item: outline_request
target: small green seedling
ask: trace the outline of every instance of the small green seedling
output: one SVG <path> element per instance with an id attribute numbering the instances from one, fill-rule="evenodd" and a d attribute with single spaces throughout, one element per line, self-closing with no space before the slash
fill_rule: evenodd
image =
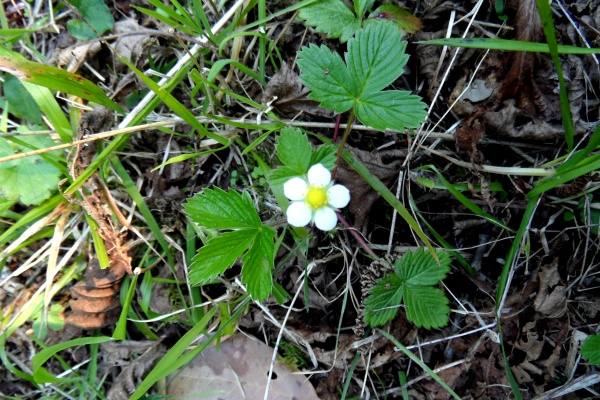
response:
<path id="1" fill-rule="evenodd" d="M 409 57 L 405 53 L 407 43 L 402 40 L 402 35 L 391 22 L 381 22 L 376 24 L 370 24 L 364 29 L 357 30 L 355 37 L 348 41 L 348 50 L 345 56 L 345 63 L 337 53 L 332 53 L 326 45 L 304 47 L 299 53 L 298 65 L 302 73 L 300 79 L 311 91 L 310 98 L 321 103 L 323 107 L 328 108 L 340 113 L 353 109 L 356 116 L 362 123 L 382 131 L 388 128 L 401 132 L 406 128 L 415 128 L 424 122 L 426 115 L 425 106 L 420 97 L 401 90 L 383 90 L 395 81 L 402 74 Z"/>
<path id="2" fill-rule="evenodd" d="M 600 366 L 600 333 L 589 337 L 580 347 L 581 356 L 590 363 L 597 366 Z"/>
<path id="3" fill-rule="evenodd" d="M 242 271 L 242 283 L 246 284 L 248 292 L 253 299 L 260 301 L 268 297 L 272 289 L 272 278 L 271 271 L 274 265 L 274 239 L 276 232 L 270 227 L 263 225 L 248 192 L 239 193 L 231 189 L 227 192 L 218 188 L 213 189 L 206 189 L 192 198 L 185 204 L 184 209 L 192 221 L 207 229 L 219 229 L 228 231 L 209 240 L 207 244 L 201 248 L 194 257 L 190 266 L 189 280 L 193 285 L 205 284 L 212 281 L 235 263 L 240 256 L 243 264 Z"/>
<path id="4" fill-rule="evenodd" d="M 32 327 L 36 338 L 43 339 L 47 336 L 48 332 L 47 328 L 57 332 L 64 328 L 65 323 L 62 314 L 65 308 L 59 304 L 53 304 L 50 308 L 46 316 L 44 318 L 42 310 L 41 310 L 33 316 L 33 323 Z"/>
<path id="5" fill-rule="evenodd" d="M 324 33 L 331 38 L 340 38 L 340 42 L 346 42 L 364 25 L 384 20 L 389 20 L 394 22 L 401 31 L 409 33 L 413 33 L 420 29 L 421 25 L 421 21 L 406 10 L 395 5 L 391 4 L 382 5 L 371 13 L 368 18 L 365 18 L 366 13 L 373 6 L 374 0 L 354 0 L 354 11 L 347 7 L 342 0 L 325 0 L 318 1 L 300 10 L 299 17 L 305 20 L 307 25 L 315 27 L 315 32 Z"/>
<path id="6" fill-rule="evenodd" d="M 0 198 L 4 198 L 14 200 L 18 200 L 27 206 L 32 205 L 38 205 L 51 196 L 52 192 L 56 190 L 57 185 L 60 180 L 61 172 L 57 165 L 48 162 L 38 155 L 29 157 L 0 163 Z M 5 157 L 22 152 L 31 151 L 31 149 L 24 146 L 14 145 L 5 139 L 0 138 L 0 157 Z M 35 148 L 43 148 L 55 145 L 48 137 L 40 136 L 32 136 L 28 138 L 28 144 Z"/>
<path id="7" fill-rule="evenodd" d="M 449 271 L 449 267 L 451 260 L 447 253 L 440 250 L 436 252 L 439 259 L 439 264 L 427 249 L 421 248 L 414 252 L 408 252 L 403 256 L 396 260 L 394 273 L 380 279 L 371 289 L 370 294 L 365 301 L 364 317 L 366 325 L 375 326 L 383 325 L 394 319 L 400 306 L 404 302 L 407 319 L 412 322 L 418 327 L 424 327 L 428 329 L 444 327 L 448 322 L 448 315 L 451 309 L 447 306 L 448 300 L 442 291 L 434 287 L 443 279 Z"/>

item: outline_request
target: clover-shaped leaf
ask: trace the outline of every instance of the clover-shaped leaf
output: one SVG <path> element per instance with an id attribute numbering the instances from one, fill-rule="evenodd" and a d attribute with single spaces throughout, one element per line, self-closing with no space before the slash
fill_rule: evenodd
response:
<path id="1" fill-rule="evenodd" d="M 325 45 L 304 47 L 299 53 L 298 65 L 302 73 L 300 79 L 311 91 L 310 98 L 321 103 L 323 107 L 331 109 L 340 114 L 354 107 L 357 118 L 364 124 L 379 130 L 391 129 L 402 131 L 406 128 L 417 128 L 426 118 L 425 105 L 420 98 L 405 91 L 395 90 L 382 91 L 402 74 L 409 56 L 405 54 L 406 42 L 402 42 L 402 33 L 390 22 L 371 23 L 356 32 L 355 36 L 348 41 L 348 50 L 345 56 L 345 62 L 337 53 L 333 53 Z"/>
<path id="2" fill-rule="evenodd" d="M 434 287 L 444 278 L 449 270 L 450 258 L 446 252 L 436 251 L 440 263 L 435 260 L 430 252 L 425 249 L 420 249 L 414 252 L 408 252 L 395 262 L 395 274 L 389 275 L 379 280 L 371 289 L 369 296 L 365 301 L 365 308 L 364 313 L 365 323 L 371 326 L 384 325 L 395 317 L 402 301 L 404 301 L 407 319 L 413 322 L 417 327 L 438 328 L 447 325 L 449 311 L 448 300 L 442 291 Z"/>

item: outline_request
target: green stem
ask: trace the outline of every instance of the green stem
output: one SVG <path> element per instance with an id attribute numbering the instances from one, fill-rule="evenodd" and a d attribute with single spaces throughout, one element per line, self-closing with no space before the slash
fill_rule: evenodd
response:
<path id="1" fill-rule="evenodd" d="M 332 173 L 332 179 L 334 179 L 337 171 L 344 147 L 354 122 L 355 122 L 355 113 L 354 108 L 352 108 L 344 134 L 340 143 L 336 157 L 335 167 Z"/>

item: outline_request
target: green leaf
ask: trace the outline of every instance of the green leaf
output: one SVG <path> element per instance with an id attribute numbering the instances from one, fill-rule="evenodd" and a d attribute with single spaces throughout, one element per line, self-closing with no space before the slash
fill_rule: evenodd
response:
<path id="1" fill-rule="evenodd" d="M 252 294 L 253 299 L 259 301 L 265 300 L 271 292 L 273 283 L 271 272 L 274 266 L 274 238 L 276 232 L 272 229 L 264 226 L 261 231 L 256 237 L 249 251 L 243 256 L 242 260 L 244 264 L 242 271 L 242 283 L 247 284 L 248 292 Z"/>
<path id="2" fill-rule="evenodd" d="M 584 343 L 580 346 L 581 356 L 590 363 L 600 367 L 600 335 L 594 335 L 589 337 Z"/>
<path id="3" fill-rule="evenodd" d="M 447 305 L 449 301 L 441 290 L 428 286 L 420 286 L 405 284 L 403 290 L 407 319 L 411 321 L 418 327 L 424 327 L 427 329 L 444 327 L 448 322 L 448 316 L 450 309 Z"/>
<path id="4" fill-rule="evenodd" d="M 432 287 L 447 275 L 451 260 L 449 255 L 443 250 L 436 251 L 439 263 L 427 249 L 421 248 L 414 252 L 408 252 L 395 262 L 395 273 L 378 280 L 365 300 L 364 318 L 366 324 L 373 326 L 385 324 L 394 318 L 402 300 L 404 300 L 407 319 L 412 322 L 418 327 L 424 327 L 428 329 L 441 327 L 447 324 L 450 310 L 447 305 L 449 301 L 441 290 Z"/>
<path id="5" fill-rule="evenodd" d="M 433 257 L 431 253 L 424 248 L 420 248 L 414 252 L 408 252 L 401 258 L 395 261 L 395 273 L 405 282 L 412 285 L 435 285 L 441 280 L 445 278 L 450 269 L 449 266 L 451 262 L 450 256 L 444 251 L 436 250 L 439 260 L 439 264 Z"/>
<path id="6" fill-rule="evenodd" d="M 298 65 L 302 72 L 300 79 L 313 92 L 308 96 L 314 100 L 320 102 L 323 107 L 331 109 L 338 113 L 342 113 L 349 110 L 354 104 L 354 98 L 358 94 L 358 90 L 350 76 L 350 74 L 341 57 L 336 53 L 332 53 L 330 49 L 324 45 L 318 47 L 312 43 L 308 48 L 304 47 L 298 54 Z"/>
<path id="7" fill-rule="evenodd" d="M 261 226 L 261 222 L 260 218 L 257 214 L 252 200 L 250 196 L 247 192 L 239 193 L 231 189 L 227 193 L 218 187 L 214 189 L 206 189 L 189 200 L 184 206 L 185 211 L 193 221 L 202 226 L 209 229 L 229 229 L 256 228 Z"/>
<path id="8" fill-rule="evenodd" d="M 305 174 L 310 166 L 312 150 L 311 144 L 309 142 L 307 136 L 298 129 L 290 128 L 289 127 L 282 130 L 278 140 L 276 148 L 278 157 L 284 165 L 295 171 L 299 175 Z"/>
<path id="9" fill-rule="evenodd" d="M 49 198 L 52 192 L 56 190 L 60 177 L 60 170 L 55 166 L 45 161 L 39 156 L 33 156 L 25 158 L 6 162 L 0 164 L 0 196 L 9 199 L 17 199 L 26 205 L 37 205 Z M 12 155 L 20 151 L 15 151 L 9 142 L 5 139 L 0 138 L 0 157 L 4 157 Z M 44 142 L 43 138 L 36 137 L 32 137 L 28 140 L 30 144 L 37 145 L 41 148 L 49 146 L 48 142 Z M 51 144 L 54 144 L 48 139 Z"/>
<path id="10" fill-rule="evenodd" d="M 60 316 L 64 309 L 60 304 L 53 304 L 50 309 L 47 315 L 46 326 L 55 331 L 60 331 L 64 326 L 64 319 Z M 43 339 L 46 337 L 48 332 L 43 328 L 45 324 L 44 324 L 42 319 L 43 317 L 41 310 L 38 316 L 34 321 L 32 327 L 34 331 L 35 337 Z"/>
<path id="11" fill-rule="evenodd" d="M 550 49 L 547 43 L 530 42 L 496 38 L 447 38 L 443 39 L 435 39 L 415 42 L 416 44 L 471 48 L 495 50 L 533 52 L 550 53 Z M 600 48 L 591 48 L 566 45 L 558 45 L 557 50 L 558 54 L 600 54 Z"/>
<path id="12" fill-rule="evenodd" d="M 237 259 L 243 255 L 257 235 L 255 230 L 241 230 L 223 233 L 223 234 L 214 238 L 201 248 L 193 258 L 190 267 L 189 280 L 194 285 L 207 283 L 213 280 L 234 264 Z"/>
<path id="13" fill-rule="evenodd" d="M 333 170 L 335 166 L 336 154 L 336 150 L 335 146 L 331 145 L 322 145 L 317 148 L 311 155 L 310 164 L 311 166 L 320 163 L 326 168 L 330 170 Z"/>
<path id="14" fill-rule="evenodd" d="M 70 3 L 78 9 L 89 24 L 93 26 L 96 31 L 101 35 L 114 27 L 114 19 L 111 14 L 109 9 L 103 0 L 69 0 Z M 95 39 L 97 36 L 95 32 L 87 26 L 86 22 L 79 20 L 73 19 L 67 22 L 67 28 L 72 35 L 81 40 L 86 40 Z"/>
<path id="15" fill-rule="evenodd" d="M 189 278 L 192 284 L 203 284 L 208 283 L 224 272 L 240 258 L 243 264 L 242 269 L 242 282 L 247 285 L 248 292 L 252 298 L 259 301 L 267 298 L 272 291 L 272 280 L 271 271 L 274 265 L 274 239 L 276 232 L 271 228 L 263 225 L 248 192 L 239 193 L 230 189 L 228 193 L 216 187 L 215 189 L 205 189 L 202 194 L 198 194 L 184 205 L 184 209 L 192 221 L 206 228 L 213 229 L 233 229 L 209 240 L 207 244 L 201 248 L 194 257 L 190 266 Z"/>
<path id="16" fill-rule="evenodd" d="M 366 95 L 357 102 L 355 113 L 358 119 L 364 124 L 382 131 L 388 128 L 403 132 L 406 127 L 412 128 L 416 128 L 423 122 L 427 114 L 424 109 L 424 105 L 419 96 L 413 95 L 406 91 L 391 90 L 387 91 L 371 93 Z"/>
<path id="17" fill-rule="evenodd" d="M 301 175 L 295 170 L 286 166 L 282 166 L 272 171 L 269 176 L 269 180 L 272 187 L 276 187 L 283 186 L 286 181 L 294 177 Z"/>
<path id="18" fill-rule="evenodd" d="M 358 30 L 356 36 L 348 42 L 348 51 L 345 56 L 351 78 L 359 89 L 357 93 L 359 97 L 384 89 L 397 79 L 402 74 L 409 57 L 405 53 L 407 42 L 402 40 L 402 34 L 390 23 L 382 23 Z"/>
<path id="19" fill-rule="evenodd" d="M 300 10 L 299 15 L 301 19 L 305 20 L 307 25 L 315 27 L 315 31 L 319 33 L 325 33 L 330 38 L 339 38 L 342 43 L 348 41 L 361 25 L 360 21 L 352 11 L 340 0 L 325 0 L 318 1 Z"/>
<path id="20" fill-rule="evenodd" d="M 10 56 L 0 56 L 0 70 L 9 73 L 25 82 L 28 82 L 55 90 L 74 95 L 105 106 L 117 111 L 122 112 L 121 108 L 115 103 L 107 97 L 103 90 L 90 81 L 80 76 L 58 68 Z"/>
<path id="21" fill-rule="evenodd" d="M 413 15 L 407 10 L 392 4 L 386 4 L 379 7 L 370 14 L 368 21 L 381 19 L 393 21 L 401 31 L 411 34 L 421 29 L 422 23 L 420 19 Z"/>
<path id="22" fill-rule="evenodd" d="M 332 170 L 335 166 L 335 146 L 331 145 L 324 145 L 320 146 L 313 152 L 312 147 L 306 135 L 297 129 L 287 128 L 282 130 L 276 148 L 278 156 L 284 165 L 272 171 L 269 176 L 269 180 L 273 190 L 277 190 L 281 188 L 286 181 L 294 177 L 306 175 L 311 166 L 321 162 L 327 169 Z"/>
<path id="23" fill-rule="evenodd" d="M 354 7 L 356 14 L 357 15 L 362 18 L 367 10 L 371 8 L 374 2 L 374 0 L 354 0 Z"/>
<path id="24" fill-rule="evenodd" d="M 378 281 L 370 290 L 370 295 L 365 301 L 364 315 L 365 323 L 371 326 L 378 326 L 386 324 L 393 319 L 397 315 L 398 309 L 403 299 L 402 282 L 396 275 L 390 275 Z"/>
<path id="25" fill-rule="evenodd" d="M 5 75 L 5 81 L 3 91 L 7 101 L 11 107 L 9 109 L 11 113 L 18 117 L 22 117 L 28 121 L 33 122 L 40 125 L 44 124 L 39 107 L 31 95 L 17 78 L 9 74 Z"/>
<path id="26" fill-rule="evenodd" d="M 405 53 L 406 43 L 401 41 L 402 33 L 390 22 L 380 22 L 367 25 L 365 29 L 357 31 L 356 36 L 348 41 L 348 51 L 345 55 L 346 65 L 337 53 L 332 53 L 327 47 L 311 45 L 302 49 L 299 53 L 298 64 L 302 72 L 300 79 L 311 91 L 310 98 L 321 103 L 323 107 L 331 109 L 338 113 L 344 112 L 354 107 L 358 119 L 366 125 L 382 130 L 389 128 L 399 131 L 409 128 L 415 128 L 424 122 L 426 105 L 419 98 L 405 91 L 381 91 L 397 79 L 402 73 L 408 59 Z"/>

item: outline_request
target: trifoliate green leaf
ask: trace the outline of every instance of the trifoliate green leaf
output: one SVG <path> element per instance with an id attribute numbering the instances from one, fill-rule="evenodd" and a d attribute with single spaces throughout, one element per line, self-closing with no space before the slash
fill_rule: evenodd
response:
<path id="1" fill-rule="evenodd" d="M 381 23 L 358 30 L 355 37 L 348 42 L 348 50 L 345 57 L 351 79 L 359 89 L 356 94 L 360 97 L 382 90 L 391 84 L 402 74 L 409 57 L 405 52 L 408 42 L 402 41 L 400 32 L 390 23 Z"/>
<path id="2" fill-rule="evenodd" d="M 50 197 L 52 191 L 56 190 L 60 177 L 60 170 L 55 166 L 45 161 L 38 155 L 6 162 L 0 164 L 0 197 L 8 199 L 17 199 L 26 205 L 36 205 Z M 4 157 L 12 155 L 20 150 L 27 151 L 31 150 L 12 145 L 7 140 L 0 138 L 0 157 Z M 48 147 L 55 144 L 50 140 L 44 140 L 43 138 L 31 137 L 29 143 L 39 148 Z"/>
<path id="3" fill-rule="evenodd" d="M 114 19 L 112 16 L 108 7 L 103 0 L 69 0 L 69 2 L 79 10 L 84 18 L 90 23 L 99 34 L 102 34 L 114 27 Z M 85 22 L 77 19 L 73 19 L 67 22 L 67 28 L 72 35 L 81 40 L 95 39 L 97 37 L 95 32 L 87 26 Z"/>
<path id="4" fill-rule="evenodd" d="M 287 128 L 282 130 L 276 148 L 278 157 L 284 165 L 272 171 L 269 177 L 269 181 L 274 190 L 283 186 L 286 181 L 294 177 L 306 175 L 311 166 L 321 162 L 327 169 L 332 170 L 335 165 L 335 147 L 332 145 L 323 145 L 318 147 L 314 152 L 306 134 L 302 133 L 299 129 Z"/>
<path id="5" fill-rule="evenodd" d="M 230 189 L 227 193 L 218 187 L 214 189 L 205 189 L 203 193 L 197 195 L 189 200 L 184 206 L 185 211 L 193 221 L 202 226 L 209 229 L 228 229 L 257 228 L 261 226 L 261 222 L 260 218 L 256 212 L 253 202 L 249 194 L 245 192 L 242 194 Z"/>
<path id="6" fill-rule="evenodd" d="M 243 264 L 242 271 L 242 282 L 247 284 L 248 293 L 254 300 L 263 300 L 269 296 L 272 288 L 272 280 L 271 273 L 274 263 L 274 242 L 275 230 L 263 225 L 250 197 L 247 191 L 241 194 L 232 190 L 226 191 L 217 188 L 213 189 L 205 189 L 203 193 L 197 195 L 185 204 L 184 209 L 192 221 L 203 227 L 211 229 L 233 229 L 209 240 L 207 244 L 201 248 L 194 257 L 190 266 L 189 278 L 192 284 L 205 284 L 210 282 L 241 258 Z"/>
<path id="7" fill-rule="evenodd" d="M 386 324 L 396 316 L 402 301 L 403 295 L 402 286 L 402 282 L 396 275 L 389 275 L 381 279 L 371 288 L 370 295 L 365 301 L 364 315 L 365 323 L 371 326 L 378 326 Z"/>
<path id="8" fill-rule="evenodd" d="M 428 286 L 421 286 L 406 284 L 403 287 L 404 299 L 407 319 L 414 323 L 418 327 L 423 327 L 427 329 L 444 327 L 448 322 L 448 316 L 450 309 L 447 305 L 449 301 L 441 290 Z"/>
<path id="9" fill-rule="evenodd" d="M 354 107 L 358 119 L 363 123 L 380 130 L 390 128 L 401 132 L 406 128 L 417 128 L 426 118 L 425 105 L 418 97 L 399 91 L 380 91 L 397 79 L 402 73 L 408 59 L 405 53 L 406 43 L 401 41 L 402 33 L 390 22 L 367 24 L 365 29 L 358 30 L 355 37 L 348 41 L 348 51 L 345 55 L 346 64 L 337 53 L 333 53 L 325 46 L 318 47 L 314 45 L 303 48 L 299 53 L 298 64 L 302 73 L 300 79 L 311 91 L 310 98 L 321 103 L 323 107 L 331 109 L 338 113 L 342 113 Z"/>
<path id="10" fill-rule="evenodd" d="M 312 151 L 312 147 L 307 138 L 300 130 L 288 127 L 282 130 L 277 142 L 276 148 L 278 157 L 284 165 L 295 171 L 297 175 L 301 175 L 307 172 L 310 165 Z"/>
<path id="11" fill-rule="evenodd" d="M 235 231 L 227 232 L 210 240 L 206 245 L 202 247 L 194 257 L 190 266 L 189 279 L 193 285 L 204 284 L 213 280 L 234 264 L 236 260 L 244 254 L 257 235 L 257 231 L 253 229 L 246 229 Z"/>
<path id="12" fill-rule="evenodd" d="M 354 8 L 357 15 L 362 16 L 363 16 L 366 11 L 371 8 L 374 2 L 374 0 L 354 0 Z"/>
<path id="13" fill-rule="evenodd" d="M 335 166 L 336 154 L 336 150 L 335 146 L 331 145 L 321 145 L 312 153 L 310 161 L 311 166 L 319 163 L 323 165 L 326 169 L 332 170 Z"/>
<path id="14" fill-rule="evenodd" d="M 321 0 L 301 9 L 298 16 L 305 21 L 307 25 L 315 27 L 315 31 L 319 33 L 324 33 L 331 38 L 340 38 L 340 42 L 346 42 L 361 25 L 360 21 L 353 12 L 340 0 Z"/>
<path id="15" fill-rule="evenodd" d="M 352 80 L 349 72 L 340 56 L 336 53 L 332 53 L 330 49 L 323 44 L 320 48 L 313 44 L 308 47 L 304 47 L 298 54 L 299 58 L 297 62 L 299 67 L 302 72 L 300 79 L 312 92 L 309 97 L 314 100 L 320 102 L 323 107 L 331 109 L 338 113 L 342 113 L 350 109 L 354 104 L 360 82 L 356 83 Z"/>
<path id="16" fill-rule="evenodd" d="M 374 285 L 365 301 L 364 318 L 366 324 L 373 326 L 385 324 L 394 318 L 403 299 L 405 306 L 407 319 L 419 327 L 424 327 L 428 329 L 441 327 L 447 325 L 449 312 L 448 301 L 443 292 L 432 286 L 438 284 L 440 280 L 444 278 L 449 270 L 450 258 L 446 252 L 438 250 L 436 253 L 439 260 L 439 264 L 427 249 L 422 248 L 414 252 L 408 252 L 395 262 L 395 273 L 381 279 Z"/>
<path id="17" fill-rule="evenodd" d="M 594 335 L 589 337 L 584 343 L 580 346 L 581 356 L 590 363 L 600 367 L 600 335 Z"/>
<path id="18" fill-rule="evenodd" d="M 382 131 L 388 128 L 398 131 L 402 131 L 407 127 L 417 127 L 424 122 L 425 111 L 423 110 L 424 105 L 421 101 L 419 96 L 413 95 L 406 91 L 391 90 L 391 91 L 376 92 L 364 96 L 357 102 L 355 112 L 357 117 L 362 123 L 366 125 Z"/>
<path id="19" fill-rule="evenodd" d="M 446 252 L 438 250 L 436 253 L 440 261 L 439 263 L 435 260 L 430 252 L 426 248 L 421 248 L 413 252 L 408 252 L 401 258 L 395 261 L 395 273 L 405 282 L 412 285 L 431 286 L 438 284 L 444 278 L 449 271 L 449 267 L 451 260 L 449 256 Z"/>
<path id="20" fill-rule="evenodd" d="M 252 293 L 252 297 L 256 300 L 263 300 L 267 298 L 271 291 L 273 282 L 271 272 L 274 266 L 274 242 L 275 230 L 264 226 L 255 239 L 249 251 L 243 256 L 242 260 L 244 264 L 242 271 L 242 283 L 246 284 L 249 293 Z"/>

